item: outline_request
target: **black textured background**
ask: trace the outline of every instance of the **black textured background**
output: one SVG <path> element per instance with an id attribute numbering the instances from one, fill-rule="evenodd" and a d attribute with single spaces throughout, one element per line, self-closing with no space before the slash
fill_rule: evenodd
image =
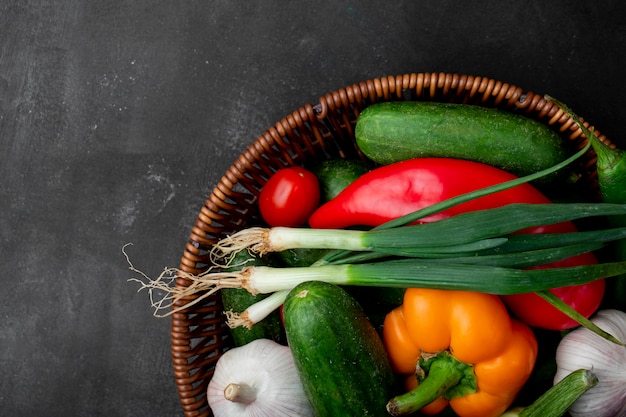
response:
<path id="1" fill-rule="evenodd" d="M 624 144 L 623 125 L 626 115 L 624 76 L 626 29 L 626 3 L 618 1 L 319 1 L 189 0 L 185 1 L 105 0 L 0 0 L 0 391 L 1 416 L 181 416 L 170 358 L 169 320 L 153 318 L 145 292 L 137 294 L 120 248 L 131 241 L 129 252 L 136 266 L 154 276 L 165 266 L 177 266 L 193 222 L 207 195 L 236 156 L 261 133 L 288 113 L 328 92 L 368 78 L 412 72 L 450 72 L 486 76 L 561 98 L 617 144 Z"/>

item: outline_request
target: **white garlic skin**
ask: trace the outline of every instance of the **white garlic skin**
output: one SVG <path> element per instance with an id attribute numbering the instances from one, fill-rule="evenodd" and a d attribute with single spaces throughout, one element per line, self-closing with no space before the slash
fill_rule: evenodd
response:
<path id="1" fill-rule="evenodd" d="M 304 391 L 289 347 L 267 339 L 259 339 L 242 346 L 231 349 L 223 354 L 217 362 L 214 374 L 207 389 L 207 398 L 212 411 L 216 417 L 312 417 L 313 415 L 309 402 Z M 229 383 L 246 384 L 257 390 L 257 397 L 255 401 L 249 404 L 230 401 L 224 397 L 224 390 Z"/>
<path id="2" fill-rule="evenodd" d="M 566 376 L 569 372 L 582 368 L 592 370 L 599 378 L 598 384 L 587 391 L 570 407 L 569 414 L 573 417 L 621 417 L 626 416 L 626 347 L 610 342 L 582 326 L 564 336 L 556 351 L 557 371 L 554 380 L 555 384 Z M 621 341 L 626 343 L 626 313 L 618 310 L 604 310 L 599 312 L 591 319 L 595 324 Z"/>

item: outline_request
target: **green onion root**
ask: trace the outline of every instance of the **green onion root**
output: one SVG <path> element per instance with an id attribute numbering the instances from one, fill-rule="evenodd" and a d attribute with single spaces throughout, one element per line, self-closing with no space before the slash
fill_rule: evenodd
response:
<path id="1" fill-rule="evenodd" d="M 301 282 L 317 280 L 342 285 L 372 286 L 404 288 L 415 287 L 475 291 L 502 295 L 542 291 L 563 286 L 580 284 L 626 272 L 626 262 L 617 262 L 560 268 L 538 269 L 529 270 L 479 265 L 428 262 L 418 259 L 409 258 L 397 260 L 377 262 L 366 264 L 331 265 L 312 267 L 277 268 L 262 266 L 252 266 L 231 272 L 206 272 L 196 276 L 173 268 L 167 269 L 154 280 L 140 273 L 144 280 L 132 279 L 141 283 L 140 289 L 146 289 L 150 292 L 151 304 L 155 309 L 155 316 L 162 317 L 187 308 L 223 288 L 244 288 L 253 294 L 290 290 Z M 171 285 L 177 276 L 182 276 L 191 283 L 188 287 Z M 159 291 L 165 294 L 160 300 L 155 300 L 154 291 Z M 169 312 L 161 313 L 167 308 L 172 308 Z"/>
<path id="2" fill-rule="evenodd" d="M 250 306 L 244 311 L 240 313 L 230 311 L 226 312 L 227 324 L 230 328 L 234 328 L 243 326 L 249 329 L 253 327 L 253 325 L 260 322 L 281 306 L 284 302 L 289 292 L 288 290 L 284 290 L 275 292 L 269 296 L 257 302 Z"/>

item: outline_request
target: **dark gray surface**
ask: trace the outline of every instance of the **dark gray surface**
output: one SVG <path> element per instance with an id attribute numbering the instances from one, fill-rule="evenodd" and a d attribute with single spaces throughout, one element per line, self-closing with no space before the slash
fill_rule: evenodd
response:
<path id="1" fill-rule="evenodd" d="M 168 319 L 154 319 L 145 293 L 136 294 L 120 248 L 130 241 L 129 253 L 137 267 L 154 276 L 165 266 L 176 266 L 200 206 L 227 167 L 252 140 L 285 115 L 329 91 L 372 77 L 410 72 L 454 72 L 491 77 L 563 99 L 617 143 L 624 144 L 623 125 L 626 115 L 624 78 L 626 30 L 624 2 L 614 1 L 457 2 L 447 1 L 355 2 L 207 1 L 6 1 L 0 2 L 0 260 L 2 267 L 0 297 L 0 416 L 182 416 L 171 367 Z"/>

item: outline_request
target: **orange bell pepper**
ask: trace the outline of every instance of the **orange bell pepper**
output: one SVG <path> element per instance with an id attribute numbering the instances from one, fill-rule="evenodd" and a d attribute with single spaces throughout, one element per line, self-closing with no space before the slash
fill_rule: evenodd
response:
<path id="1" fill-rule="evenodd" d="M 392 311 L 386 317 L 383 328 L 383 340 L 391 362 L 396 372 L 407 375 L 416 374 L 419 385 L 410 391 L 390 400 L 387 406 L 389 413 L 397 416 L 410 414 L 435 401 L 437 405 L 422 411 L 441 410 L 449 405 L 459 417 L 485 417 L 498 416 L 510 406 L 532 372 L 537 354 L 537 341 L 529 327 L 511 318 L 499 297 L 488 294 L 473 292 L 411 288 L 406 291 L 403 304 Z"/>

